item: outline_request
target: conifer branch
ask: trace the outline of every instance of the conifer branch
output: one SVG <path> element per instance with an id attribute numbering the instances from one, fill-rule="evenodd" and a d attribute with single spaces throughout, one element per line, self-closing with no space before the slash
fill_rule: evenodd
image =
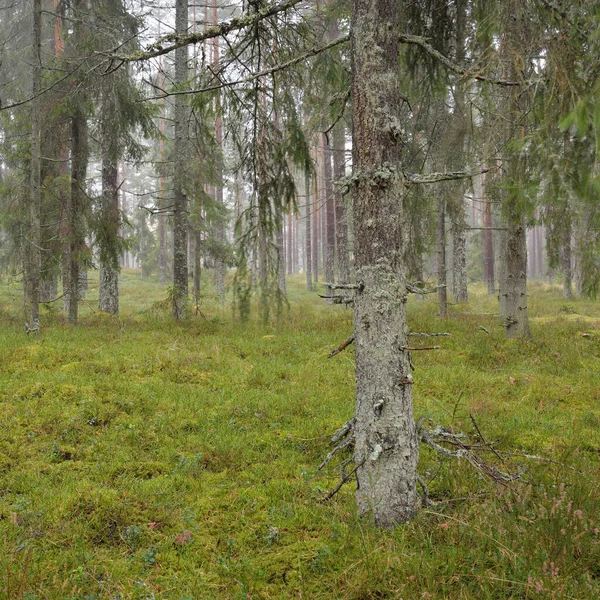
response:
<path id="1" fill-rule="evenodd" d="M 449 70 L 459 75 L 477 80 L 502 86 L 520 86 L 519 82 L 510 81 L 488 77 L 474 72 L 458 65 L 452 61 L 447 57 L 437 50 L 427 42 L 426 38 L 419 36 L 407 34 L 399 34 L 399 42 L 406 43 L 416 45 L 420 47 L 433 57 L 443 64 Z"/>
<path id="2" fill-rule="evenodd" d="M 348 35 L 344 35 L 323 46 L 309 50 L 303 54 L 287 61 L 253 74 L 245 78 L 233 81 L 221 81 L 216 84 L 196 89 L 170 92 L 146 80 L 145 81 L 162 92 L 162 95 L 145 98 L 145 100 L 152 100 L 161 99 L 169 96 L 199 94 L 218 90 L 229 87 L 246 84 L 258 79 L 286 69 L 306 59 L 324 52 L 338 45 L 348 42 L 351 37 Z"/>

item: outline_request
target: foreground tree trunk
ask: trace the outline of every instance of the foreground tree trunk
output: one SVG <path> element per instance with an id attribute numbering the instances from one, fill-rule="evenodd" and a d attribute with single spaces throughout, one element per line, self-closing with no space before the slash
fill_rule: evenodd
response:
<path id="1" fill-rule="evenodd" d="M 352 93 L 354 114 L 353 133 L 353 153 L 357 290 L 354 317 L 357 385 L 355 439 L 355 458 L 358 484 L 357 499 L 360 513 L 372 513 L 376 525 L 386 527 L 411 519 L 415 510 L 418 443 L 413 413 L 409 356 L 407 351 L 406 294 L 406 268 L 402 259 L 405 240 L 402 199 L 407 191 L 402 169 L 402 124 L 409 112 L 397 89 L 401 77 L 396 34 L 404 28 L 397 0 L 354 0 L 352 19 L 352 52 L 353 68 Z"/>
<path id="2" fill-rule="evenodd" d="M 505 192 L 505 213 L 507 220 L 506 242 L 502 247 L 504 251 L 506 268 L 503 279 L 505 283 L 500 292 L 504 300 L 504 311 L 500 310 L 503 319 L 507 337 L 528 337 L 530 333 L 527 306 L 527 263 L 526 228 L 522 205 L 521 190 L 525 177 L 525 172 L 520 158 L 512 149 L 505 149 L 508 180 L 511 187 Z M 524 79 L 524 21 L 523 8 L 518 0 L 511 0 L 506 7 L 510 24 L 502 41 L 502 52 L 505 63 L 505 73 L 511 81 L 520 81 Z M 507 91 L 506 106 L 507 110 L 508 140 L 514 139 L 517 135 L 524 136 L 524 132 L 518 124 L 527 110 L 525 94 L 521 94 L 520 90 L 512 88 Z"/>
<path id="3" fill-rule="evenodd" d="M 29 299 L 30 313 L 28 317 L 30 330 L 39 330 L 40 277 L 41 269 L 41 226 L 40 222 L 41 200 L 41 122 L 39 93 L 41 86 L 41 0 L 34 0 L 33 7 L 33 45 L 32 88 L 31 121 L 31 170 L 30 187 L 31 191 L 30 208 L 30 221 L 29 278 Z"/>
<path id="4" fill-rule="evenodd" d="M 175 137 L 173 150 L 174 172 L 174 200 L 173 213 L 174 249 L 173 272 L 173 316 L 178 320 L 185 317 L 188 294 L 188 279 L 187 240 L 188 236 L 187 199 L 184 189 L 187 137 L 187 123 L 185 102 L 182 96 L 178 95 L 175 99 L 174 119 Z M 175 68 L 175 86 L 182 86 L 187 79 L 188 46 L 183 46 L 176 49 Z M 187 34 L 188 25 L 188 0 L 176 0 L 176 32 L 181 35 Z"/>

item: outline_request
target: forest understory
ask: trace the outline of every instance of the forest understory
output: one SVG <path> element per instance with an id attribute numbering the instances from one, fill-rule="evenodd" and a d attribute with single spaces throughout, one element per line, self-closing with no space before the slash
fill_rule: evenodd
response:
<path id="1" fill-rule="evenodd" d="M 598 510 L 600 471 L 600 315 L 596 301 L 563 299 L 561 287 L 533 282 L 529 287 L 530 339 L 507 340 L 497 318 L 497 299 L 479 284 L 470 287 L 469 304 L 450 306 L 447 319 L 438 319 L 435 298 L 409 300 L 408 319 L 410 332 L 451 334 L 435 340 L 440 349 L 413 353 L 415 414 L 482 443 L 478 453 L 514 479 L 507 483 L 486 477 L 467 460 L 444 457 L 422 443 L 418 471 L 428 487 L 430 504 L 421 507 L 413 521 L 390 530 L 376 529 L 367 517 L 358 517 L 352 479 L 327 502 L 324 498 L 340 481 L 339 465 L 351 455 L 342 452 L 321 471 L 317 468 L 331 448 L 331 434 L 354 414 L 355 382 L 353 344 L 331 359 L 327 355 L 352 333 L 352 310 L 327 304 L 306 289 L 301 275 L 288 278 L 289 307 L 279 325 L 237 324 L 209 287 L 202 298 L 202 314 L 175 323 L 165 289 L 151 280 L 140 280 L 138 271 L 124 269 L 121 278 L 121 317 L 98 313 L 95 273 L 76 328 L 67 324 L 60 307 L 42 308 L 45 326 L 37 336 L 24 334 L 21 288 L 0 282 L 0 504 L 0 599 L 101 599 L 405 599 L 600 598 L 600 521 Z M 412 337 L 411 346 L 433 346 L 426 338 Z"/>

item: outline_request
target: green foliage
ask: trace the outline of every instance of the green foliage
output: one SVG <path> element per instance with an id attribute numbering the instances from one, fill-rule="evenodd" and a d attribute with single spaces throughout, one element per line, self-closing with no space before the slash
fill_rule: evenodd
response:
<path id="1" fill-rule="evenodd" d="M 0 285 L 0 415 L 0 528 L 4 551 L 0 556 L 0 598 L 215 598 L 428 598 L 432 599 L 595 598 L 600 594 L 598 566 L 600 558 L 598 503 L 599 452 L 600 327 L 596 304 L 585 300 L 564 303 L 559 287 L 533 285 L 528 300 L 534 338 L 526 341 L 507 341 L 495 318 L 495 300 L 478 287 L 470 290 L 471 305 L 450 308 L 451 317 L 440 323 L 434 301 L 408 302 L 410 330 L 422 332 L 449 332 L 438 351 L 415 353 L 415 411 L 457 431 L 473 433 L 472 414 L 485 437 L 507 456 L 506 468 L 521 472 L 523 481 L 510 489 L 482 480 L 466 461 L 443 460 L 423 447 L 418 471 L 426 478 L 435 505 L 422 509 L 412 523 L 384 532 L 357 517 L 352 482 L 325 504 L 321 497 L 339 481 L 335 464 L 322 473 L 315 469 L 329 449 L 329 436 L 354 410 L 353 347 L 331 360 L 325 357 L 352 329 L 352 312 L 325 304 L 302 289 L 303 277 L 290 280 L 290 314 L 277 330 L 233 323 L 208 290 L 201 317 L 174 325 L 162 288 L 133 271 L 123 270 L 120 318 L 93 312 L 95 280 L 78 328 L 67 327 L 62 316 L 50 315 L 39 337 L 25 336 L 19 317 L 19 295 Z M 540 456 L 548 461 L 508 456 L 509 452 Z"/>

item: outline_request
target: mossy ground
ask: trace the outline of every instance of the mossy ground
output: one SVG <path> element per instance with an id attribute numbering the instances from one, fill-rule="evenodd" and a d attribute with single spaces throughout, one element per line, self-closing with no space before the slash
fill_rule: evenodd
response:
<path id="1" fill-rule="evenodd" d="M 382 532 L 356 514 L 352 485 L 347 485 L 328 503 L 322 494 L 338 482 L 338 471 L 316 472 L 316 467 L 328 450 L 329 434 L 352 415 L 354 387 L 353 348 L 330 360 L 326 355 L 351 333 L 351 313 L 302 290 L 302 278 L 292 278 L 290 308 L 278 328 L 235 324 L 229 311 L 208 298 L 203 301 L 203 315 L 177 325 L 170 317 L 165 290 L 127 270 L 122 276 L 122 315 L 118 319 L 97 313 L 93 288 L 77 328 L 66 325 L 57 309 L 45 312 L 40 336 L 25 336 L 18 288 L 0 284 L 0 538 L 0 598 L 48 599 L 288 599 L 402 599 L 600 598 L 599 468 L 600 438 L 600 304 L 587 301 L 564 302 L 557 286 L 531 285 L 532 340 L 507 342 L 497 322 L 495 301 L 475 286 L 469 306 L 452 306 L 450 318 L 439 321 L 432 299 L 409 304 L 411 331 L 452 333 L 438 341 L 442 350 L 415 353 L 415 412 L 457 430 L 473 431 L 472 414 L 485 436 L 505 453 L 534 454 L 551 460 L 543 461 L 513 456 L 505 467 L 522 472 L 523 482 L 506 489 L 481 478 L 466 461 L 443 460 L 423 447 L 419 470 L 428 479 L 435 505 L 421 510 L 412 523 Z"/>

